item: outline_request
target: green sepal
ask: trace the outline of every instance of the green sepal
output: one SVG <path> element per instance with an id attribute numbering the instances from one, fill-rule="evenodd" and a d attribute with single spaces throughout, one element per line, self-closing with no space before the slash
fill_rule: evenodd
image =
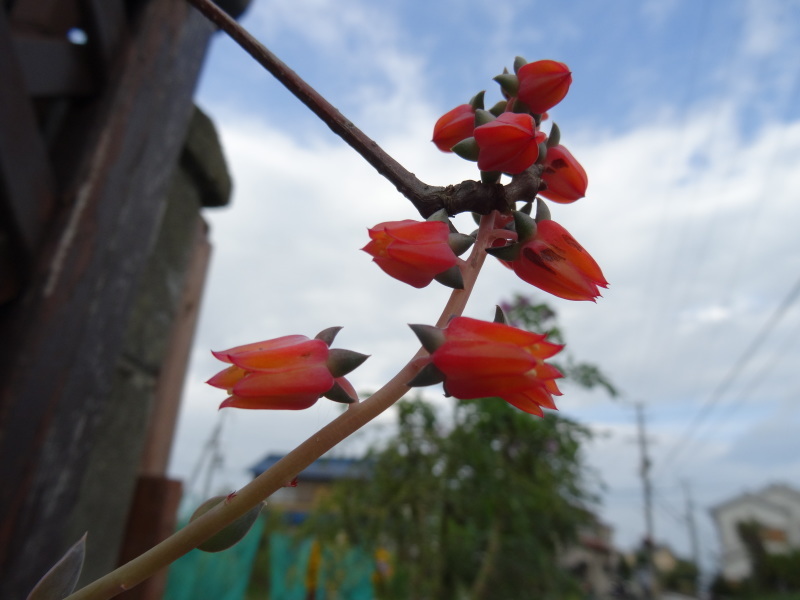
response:
<path id="1" fill-rule="evenodd" d="M 334 378 L 341 377 L 351 372 L 363 363 L 370 356 L 349 350 L 337 348 L 335 349 L 330 349 L 328 355 L 326 365 L 329 371 Z"/>
<path id="2" fill-rule="evenodd" d="M 544 220 L 551 220 L 551 214 L 549 208 L 545 202 L 541 198 L 537 198 L 537 206 L 535 220 L 537 222 Z"/>
<path id="3" fill-rule="evenodd" d="M 531 215 L 532 211 L 533 202 L 531 201 L 527 201 L 518 211 L 528 215 Z"/>
<path id="4" fill-rule="evenodd" d="M 434 280 L 447 287 L 460 290 L 464 289 L 463 277 L 460 269 L 458 265 L 455 265 L 450 268 L 435 276 Z"/>
<path id="5" fill-rule="evenodd" d="M 547 156 L 547 151 L 548 147 L 546 141 L 538 144 L 538 155 L 535 164 L 544 164 L 546 160 Z"/>
<path id="6" fill-rule="evenodd" d="M 511 97 L 517 96 L 519 89 L 519 80 L 515 74 L 507 73 L 502 74 L 494 77 L 494 81 L 498 82 L 505 95 Z"/>
<path id="7" fill-rule="evenodd" d="M 439 221 L 443 222 L 448 223 L 450 222 L 448 213 L 447 213 L 446 209 L 442 208 L 431 214 L 425 221 Z"/>
<path id="8" fill-rule="evenodd" d="M 512 109 L 512 113 L 527 114 L 531 114 L 534 119 L 538 128 L 541 122 L 541 118 L 539 116 L 539 120 L 536 120 L 536 115 L 532 114 L 528 105 L 523 102 L 519 98 L 515 98 Z"/>
<path id="9" fill-rule="evenodd" d="M 475 128 L 489 123 L 496 119 L 496 116 L 490 112 L 485 110 L 480 109 L 475 111 Z"/>
<path id="10" fill-rule="evenodd" d="M 516 57 L 515 57 L 513 65 L 514 71 L 517 75 L 522 66 L 524 66 L 528 62 L 525 58 L 518 56 Z"/>
<path id="11" fill-rule="evenodd" d="M 345 404 L 353 404 L 358 402 L 358 398 L 352 398 L 338 382 L 334 382 L 333 386 L 322 396 L 333 401 Z"/>
<path id="12" fill-rule="evenodd" d="M 488 111 L 496 117 L 505 112 L 508 103 L 505 99 L 497 102 L 493 107 Z"/>
<path id="13" fill-rule="evenodd" d="M 257 519 L 263 506 L 263 502 L 252 508 L 246 513 L 197 546 L 198 549 L 207 552 L 218 552 L 231 547 L 243 539 Z M 196 519 L 226 500 L 226 496 L 217 496 L 207 500 L 199 506 L 191 517 L 190 522 Z"/>
<path id="14" fill-rule="evenodd" d="M 451 234 L 458 233 L 449 216 L 446 210 L 443 208 L 438 210 L 429 216 L 425 221 L 437 221 L 446 223 L 448 226 Z"/>
<path id="15" fill-rule="evenodd" d="M 512 243 L 505 246 L 485 248 L 487 253 L 501 260 L 511 262 L 515 260 L 519 257 L 521 251 L 522 245 L 517 243 Z"/>
<path id="16" fill-rule="evenodd" d="M 477 225 L 481 225 L 480 224 L 482 217 L 483 216 L 479 213 L 473 212 L 471 214 L 474 221 Z"/>
<path id="17" fill-rule="evenodd" d="M 422 324 L 409 324 L 409 326 L 415 334 L 423 347 L 431 354 L 437 350 L 445 341 L 445 335 L 442 329 L 433 326 Z"/>
<path id="18" fill-rule="evenodd" d="M 494 184 L 499 183 L 500 179 L 503 173 L 499 171 L 480 171 L 481 178 L 481 182 L 487 184 Z"/>
<path id="19" fill-rule="evenodd" d="M 560 144 L 561 135 L 560 133 L 560 129 L 554 121 L 551 128 L 550 133 L 546 141 L 547 148 L 551 148 Z"/>
<path id="20" fill-rule="evenodd" d="M 317 334 L 314 339 L 320 340 L 326 343 L 330 347 L 338 333 L 342 328 L 341 326 L 334 326 L 326 329 Z"/>
<path id="21" fill-rule="evenodd" d="M 515 226 L 518 238 L 518 242 L 522 244 L 532 239 L 536 234 L 537 230 L 536 221 L 531 216 L 519 211 L 514 211 L 513 213 Z"/>
<path id="22" fill-rule="evenodd" d="M 421 387 L 439 384 L 445 380 L 445 375 L 430 361 L 426 366 L 421 369 L 406 385 L 410 387 Z"/>
<path id="23" fill-rule="evenodd" d="M 478 161 L 479 148 L 474 137 L 469 137 L 459 142 L 452 147 L 451 151 L 461 158 L 474 162 Z"/>
<path id="24" fill-rule="evenodd" d="M 494 318 L 494 322 L 497 323 L 506 325 L 508 324 L 508 320 L 504 312 L 500 306 L 496 305 L 495 315 Z"/>
<path id="25" fill-rule="evenodd" d="M 485 91 L 481 91 L 474 96 L 469 102 L 474 110 L 484 109 L 484 101 Z"/>
<path id="26" fill-rule="evenodd" d="M 463 234 L 456 232 L 454 233 L 450 233 L 448 237 L 448 244 L 456 256 L 459 256 L 468 250 L 475 242 L 475 238 L 470 235 Z"/>

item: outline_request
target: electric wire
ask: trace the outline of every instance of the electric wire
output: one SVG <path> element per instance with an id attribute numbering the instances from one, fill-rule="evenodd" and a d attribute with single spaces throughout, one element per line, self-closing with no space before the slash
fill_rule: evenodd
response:
<path id="1" fill-rule="evenodd" d="M 727 373 L 700 407 L 684 433 L 657 467 L 662 470 L 667 467 L 685 452 L 688 442 L 692 437 L 699 426 L 711 413 L 734 382 L 747 366 L 778 323 L 780 322 L 791 306 L 800 296 L 800 279 L 799 277 L 784 299 L 776 308 L 768 320 L 763 324 L 754 337 Z"/>

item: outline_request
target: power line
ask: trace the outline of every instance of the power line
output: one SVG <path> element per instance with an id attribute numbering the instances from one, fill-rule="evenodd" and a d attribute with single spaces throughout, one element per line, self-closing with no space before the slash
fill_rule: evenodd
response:
<path id="1" fill-rule="evenodd" d="M 718 428 L 738 410 L 753 393 L 757 386 L 761 386 L 773 369 L 777 367 L 782 359 L 787 356 L 789 347 L 797 343 L 800 338 L 797 334 L 800 330 L 800 320 L 793 330 L 787 335 L 782 346 L 774 351 L 778 358 L 765 363 L 759 371 L 751 377 L 750 381 L 743 387 L 738 395 L 728 402 L 726 411 L 713 422 L 714 426 Z M 696 449 L 698 446 L 708 442 L 708 438 L 704 438 L 697 434 L 694 439 L 685 449 L 684 454 L 690 449 Z"/>
<path id="2" fill-rule="evenodd" d="M 794 302 L 800 297 L 800 277 L 781 303 L 773 313 L 768 321 L 763 325 L 754 338 L 717 387 L 703 404 L 688 427 L 685 433 L 673 447 L 671 451 L 661 463 L 661 469 L 665 468 L 684 452 L 690 440 L 698 427 L 708 416 L 737 377 L 751 360 L 757 351 Z"/>

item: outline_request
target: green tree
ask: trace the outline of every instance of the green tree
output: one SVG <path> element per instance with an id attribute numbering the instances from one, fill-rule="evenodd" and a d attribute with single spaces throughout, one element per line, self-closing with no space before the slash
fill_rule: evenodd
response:
<path id="1" fill-rule="evenodd" d="M 436 405 L 418 396 L 398 402 L 398 428 L 394 436 L 368 455 L 372 475 L 366 480 L 341 482 L 330 495 L 325 507 L 308 523 L 314 534 L 332 540 L 346 538 L 349 543 L 371 548 L 387 548 L 393 555 L 392 576 L 380 582 L 379 597 L 386 599 L 490 598 L 500 600 L 527 597 L 564 599 L 579 593 L 578 582 L 558 564 L 559 550 L 576 540 L 579 527 L 592 519 L 586 508 L 594 502 L 581 452 L 581 444 L 591 437 L 588 429 L 570 420 L 550 413 L 542 420 L 520 411 L 497 398 L 455 402 L 452 414 L 437 410 Z M 505 307 L 515 324 L 541 331 L 547 329 L 561 340 L 552 309 L 519 298 Z M 600 385 L 615 394 L 615 390 L 595 366 L 572 362 L 565 371 L 585 374 L 576 381 L 582 386 Z"/>

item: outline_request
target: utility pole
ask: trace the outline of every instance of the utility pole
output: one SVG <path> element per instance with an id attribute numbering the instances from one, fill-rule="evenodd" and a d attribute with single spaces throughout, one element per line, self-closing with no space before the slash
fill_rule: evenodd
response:
<path id="1" fill-rule="evenodd" d="M 645 529 L 645 540 L 643 549 L 645 553 L 647 572 L 646 580 L 644 584 L 644 591 L 646 600 L 651 600 L 655 597 L 656 579 L 656 572 L 653 558 L 654 542 L 654 533 L 652 503 L 652 485 L 650 479 L 651 462 L 648 453 L 645 421 L 643 404 L 637 401 L 634 405 L 637 414 L 638 440 L 641 458 L 640 475 L 642 480 Z"/>
<path id="2" fill-rule="evenodd" d="M 694 514 L 694 505 L 691 493 L 691 489 L 688 480 L 683 480 L 682 483 L 686 497 L 686 520 L 689 533 L 692 556 L 692 559 L 697 569 L 697 575 L 695 584 L 696 596 L 700 598 L 701 584 L 702 578 L 700 562 L 700 554 L 699 541 Z"/>

